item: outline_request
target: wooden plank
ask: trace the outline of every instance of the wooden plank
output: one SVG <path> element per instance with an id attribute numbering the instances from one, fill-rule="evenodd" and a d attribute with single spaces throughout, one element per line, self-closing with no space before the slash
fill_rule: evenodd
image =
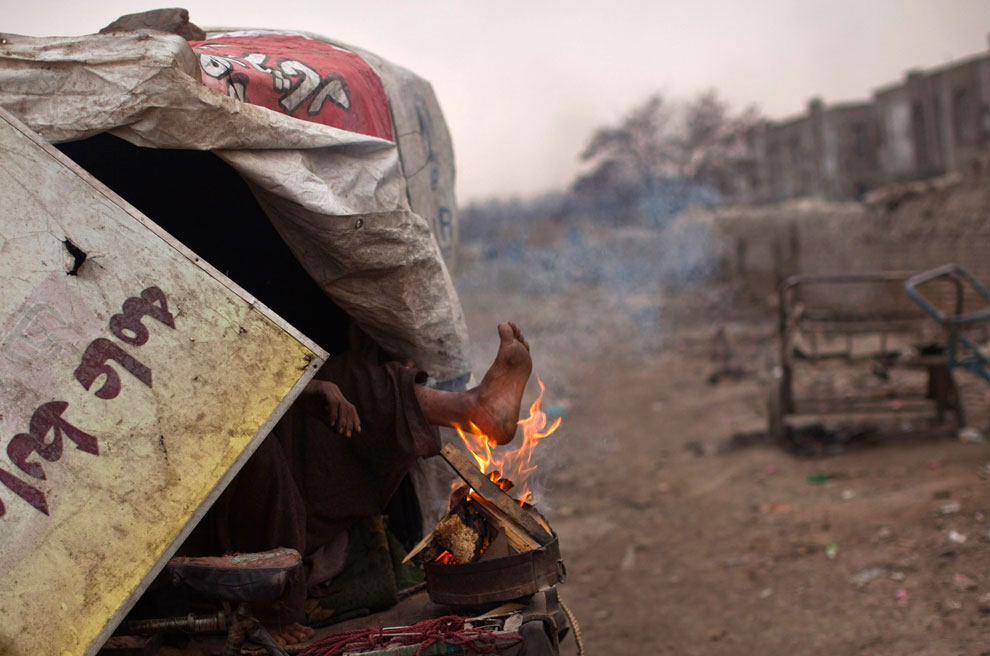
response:
<path id="1" fill-rule="evenodd" d="M 542 527 L 537 521 L 519 506 L 518 502 L 508 495 L 479 471 L 476 464 L 466 455 L 451 444 L 446 444 L 441 451 L 441 455 L 462 479 L 483 499 L 499 510 L 527 533 L 538 541 L 541 546 L 549 543 L 552 539 L 551 534 Z"/>
<path id="2" fill-rule="evenodd" d="M 420 542 L 412 548 L 402 561 L 403 564 L 407 563 L 429 545 L 432 541 L 435 535 L 436 529 L 435 529 L 422 538 Z"/>
<path id="3" fill-rule="evenodd" d="M 5 282 L 0 294 L 0 567 L 0 654 L 15 656 L 94 654 L 326 358 L 324 352 L 4 111 L 0 111 L 0 275 Z"/>
<path id="4" fill-rule="evenodd" d="M 511 518 L 490 502 L 479 496 L 473 498 L 477 508 L 495 527 L 504 529 L 508 540 L 513 549 L 520 553 L 526 551 L 538 549 L 543 545 L 529 534 Z"/>

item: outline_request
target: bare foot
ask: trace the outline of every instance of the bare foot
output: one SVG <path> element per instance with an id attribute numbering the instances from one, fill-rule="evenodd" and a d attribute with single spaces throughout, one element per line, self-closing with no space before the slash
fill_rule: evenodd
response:
<path id="1" fill-rule="evenodd" d="M 500 347 L 493 363 L 484 376 L 480 385 L 465 392 L 452 392 L 435 389 L 420 385 L 415 386 L 415 393 L 424 417 L 433 425 L 467 427 L 468 422 L 473 423 L 495 443 L 501 445 L 509 443 L 515 435 L 523 393 L 532 369 L 532 362 L 528 344 L 517 326 L 511 322 L 498 325 Z"/>
<path id="2" fill-rule="evenodd" d="M 289 624 L 275 626 L 265 625 L 265 628 L 276 643 L 283 646 L 305 643 L 314 637 L 315 631 L 311 628 L 298 623 L 293 623 Z"/>
<path id="3" fill-rule="evenodd" d="M 468 418 L 496 443 L 502 445 L 509 443 L 515 436 L 523 393 L 532 369 L 532 361 L 528 344 L 518 327 L 512 322 L 499 324 L 498 331 L 501 343 L 493 364 L 485 374 L 480 385 L 468 392 L 474 397 L 475 406 L 468 414 Z"/>

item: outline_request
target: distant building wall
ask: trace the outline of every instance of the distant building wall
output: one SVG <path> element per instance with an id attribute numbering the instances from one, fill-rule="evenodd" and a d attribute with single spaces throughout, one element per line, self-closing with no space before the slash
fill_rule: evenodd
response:
<path id="1" fill-rule="evenodd" d="M 869 190 L 882 184 L 883 178 L 879 154 L 881 132 L 874 107 L 866 103 L 832 107 L 825 110 L 823 118 L 824 158 L 824 197 L 830 200 L 859 199 Z"/>
<path id="2" fill-rule="evenodd" d="M 800 197 L 812 197 L 830 200 L 853 200 L 884 184 L 928 178 L 960 169 L 980 154 L 990 150 L 990 55 L 983 54 L 928 71 L 909 71 L 902 82 L 876 90 L 872 102 L 852 103 L 827 106 L 819 99 L 812 99 L 805 114 L 783 121 L 767 121 L 758 136 L 761 177 L 761 188 L 756 197 L 765 202 L 777 202 Z"/>
<path id="3" fill-rule="evenodd" d="M 832 200 L 857 198 L 881 182 L 879 147 L 881 137 L 873 106 L 865 103 L 827 107 L 816 98 L 810 102 L 807 115 L 783 122 L 770 122 L 764 125 L 762 154 L 766 161 L 764 169 L 765 181 L 764 200 L 775 202 L 809 196 Z"/>
<path id="4" fill-rule="evenodd" d="M 990 89 L 984 85 L 985 71 L 990 65 L 990 56 L 972 60 L 945 70 L 937 74 L 940 78 L 939 91 L 945 111 L 946 151 L 945 167 L 950 170 L 958 169 L 982 151 L 987 149 L 988 139 L 986 119 L 990 106 L 988 100 Z"/>
<path id="5" fill-rule="evenodd" d="M 813 169 L 817 160 L 810 118 L 803 117 L 789 121 L 767 125 L 765 129 L 766 177 L 767 188 L 765 194 L 767 200 L 779 201 L 802 196 L 812 195 L 817 191 L 814 184 L 816 175 Z"/>
<path id="6" fill-rule="evenodd" d="M 912 103 L 906 86 L 900 85 L 877 91 L 874 100 L 880 132 L 880 166 L 888 182 L 898 182 L 910 180 L 916 177 L 916 158 L 912 119 Z"/>

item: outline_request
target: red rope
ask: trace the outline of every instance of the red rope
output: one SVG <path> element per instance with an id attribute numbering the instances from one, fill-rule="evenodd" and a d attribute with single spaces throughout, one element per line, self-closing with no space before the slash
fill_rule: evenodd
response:
<path id="1" fill-rule="evenodd" d="M 369 651 L 387 646 L 418 646 L 414 656 L 419 656 L 432 645 L 440 643 L 465 647 L 478 654 L 493 654 L 521 641 L 523 637 L 516 635 L 497 635 L 491 631 L 479 628 L 465 628 L 464 618 L 456 616 L 447 616 L 420 622 L 407 627 L 380 629 L 373 628 L 354 630 L 325 637 L 306 648 L 299 656 L 338 656 L 346 651 L 357 652 Z"/>

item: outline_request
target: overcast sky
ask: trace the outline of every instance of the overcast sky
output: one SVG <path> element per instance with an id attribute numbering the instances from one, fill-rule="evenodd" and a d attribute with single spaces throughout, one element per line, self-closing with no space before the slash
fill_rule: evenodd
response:
<path id="1" fill-rule="evenodd" d="M 0 31 L 38 36 L 82 34 L 96 31 L 120 15 L 162 6 L 185 5 L 198 25 L 303 29 L 358 45 L 417 72 L 433 83 L 453 136 L 458 164 L 458 195 L 462 202 L 497 195 L 527 195 L 567 185 L 577 171 L 577 155 L 596 126 L 615 121 L 655 90 L 685 97 L 714 86 L 737 107 L 753 103 L 773 119 L 801 112 L 810 97 L 820 95 L 828 102 L 867 98 L 874 88 L 900 79 L 906 69 L 932 67 L 987 50 L 987 34 L 990 29 L 990 0 L 681 0 L 677 2 L 618 0 L 506 0 L 479 2 L 470 0 L 337 2 L 330 0 L 217 2 L 202 0 L 177 0 L 173 3 L 110 1 L 1 0 Z"/>

